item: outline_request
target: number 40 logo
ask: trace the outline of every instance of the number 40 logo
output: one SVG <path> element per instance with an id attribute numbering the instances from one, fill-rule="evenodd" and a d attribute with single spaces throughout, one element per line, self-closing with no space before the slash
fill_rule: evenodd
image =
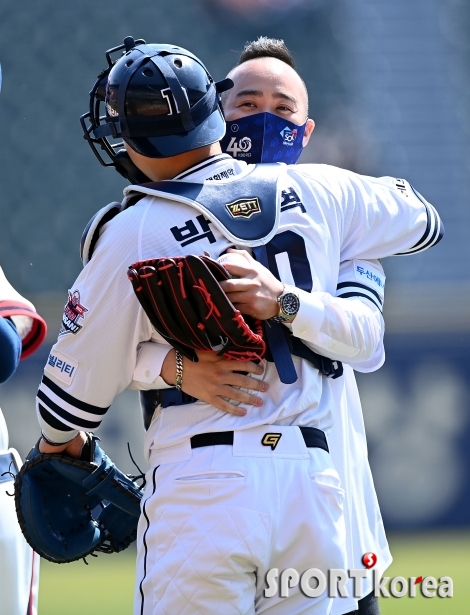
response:
<path id="1" fill-rule="evenodd" d="M 252 146 L 251 138 L 247 137 L 242 137 L 237 144 L 237 137 L 232 137 L 226 151 L 232 154 L 232 156 L 236 158 L 239 153 L 246 153 L 250 151 Z"/>

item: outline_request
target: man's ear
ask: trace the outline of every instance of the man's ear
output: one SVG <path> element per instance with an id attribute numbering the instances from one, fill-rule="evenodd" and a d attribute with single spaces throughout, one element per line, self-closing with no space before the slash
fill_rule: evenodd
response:
<path id="1" fill-rule="evenodd" d="M 305 148 L 309 141 L 312 133 L 315 127 L 315 123 L 312 119 L 308 118 L 307 120 L 302 143 L 303 147 Z"/>

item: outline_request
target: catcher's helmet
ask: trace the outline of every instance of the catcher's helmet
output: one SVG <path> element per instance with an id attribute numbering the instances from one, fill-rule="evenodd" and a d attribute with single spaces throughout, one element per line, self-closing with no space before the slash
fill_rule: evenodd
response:
<path id="1" fill-rule="evenodd" d="M 147 44 L 143 41 L 127 37 L 122 45 L 107 51 L 108 68 L 100 74 L 90 95 L 90 111 L 80 118 L 85 136 L 101 163 L 107 166 L 113 165 L 123 175 L 135 182 L 136 177 L 132 163 L 122 149 L 122 142 L 113 143 L 112 139 L 123 138 L 132 149 L 144 156 L 152 158 L 171 157 L 219 141 L 225 133 L 225 123 L 220 102 L 220 93 L 234 85 L 229 78 L 216 84 L 201 61 L 190 52 L 180 47 L 163 44 Z M 110 157 L 113 162 L 107 163 L 96 147 L 97 143 Z M 124 49 L 122 56 L 116 61 L 111 60 L 111 54 Z M 101 115 L 101 104 L 105 104 L 105 114 Z"/>

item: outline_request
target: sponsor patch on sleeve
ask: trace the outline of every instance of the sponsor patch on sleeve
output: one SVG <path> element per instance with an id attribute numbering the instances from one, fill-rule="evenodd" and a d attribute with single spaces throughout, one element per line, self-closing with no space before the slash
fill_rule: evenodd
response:
<path id="1" fill-rule="evenodd" d="M 80 292 L 76 288 L 73 292 L 69 290 L 68 293 L 68 300 L 64 308 L 64 311 L 62 319 L 62 325 L 58 335 L 61 336 L 70 333 L 77 335 L 82 328 L 84 324 L 79 324 L 85 317 L 88 310 L 80 301 Z"/>
<path id="2" fill-rule="evenodd" d="M 354 271 L 355 279 L 376 291 L 382 296 L 384 295 L 385 281 L 386 277 L 383 272 L 374 267 L 368 261 L 354 260 Z"/>
<path id="3" fill-rule="evenodd" d="M 53 349 L 52 349 L 49 355 L 45 369 L 44 370 L 67 385 L 71 384 L 78 367 L 78 362 L 64 354 Z"/>

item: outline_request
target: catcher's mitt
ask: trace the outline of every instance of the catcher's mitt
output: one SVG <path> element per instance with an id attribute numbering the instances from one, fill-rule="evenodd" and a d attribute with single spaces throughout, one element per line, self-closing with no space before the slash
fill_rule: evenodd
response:
<path id="1" fill-rule="evenodd" d="M 86 459 L 77 459 L 61 454 L 44 454 L 39 452 L 39 442 L 33 448 L 15 479 L 15 505 L 20 526 L 27 541 L 38 554 L 52 562 L 63 563 L 79 560 L 96 551 L 107 553 L 119 552 L 127 548 L 136 538 L 137 524 L 140 513 L 140 502 L 143 492 L 129 477 L 121 473 L 100 447 L 95 436 L 90 436 L 82 454 Z"/>
<path id="2" fill-rule="evenodd" d="M 198 361 L 195 350 L 214 352 L 228 359 L 260 361 L 266 350 L 261 321 L 243 315 L 233 306 L 218 282 L 231 278 L 229 274 L 222 265 L 208 257 L 190 255 L 183 257 L 161 258 L 142 261 L 129 266 L 128 276 L 132 283 L 137 297 L 153 326 L 171 345 L 193 361 Z"/>

